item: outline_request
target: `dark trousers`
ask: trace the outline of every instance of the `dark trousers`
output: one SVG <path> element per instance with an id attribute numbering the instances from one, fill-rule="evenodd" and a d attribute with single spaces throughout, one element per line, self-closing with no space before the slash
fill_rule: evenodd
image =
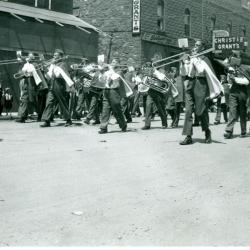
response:
<path id="1" fill-rule="evenodd" d="M 130 98 L 126 97 L 124 97 L 123 99 L 122 97 L 121 103 L 122 109 L 125 117 L 127 121 L 127 122 L 131 122 L 132 121 L 131 110 L 131 104 L 130 100 L 131 102 Z"/>
<path id="2" fill-rule="evenodd" d="M 221 98 L 218 98 L 217 103 L 217 112 L 216 114 L 215 121 L 220 122 L 221 118 L 221 113 L 223 113 L 224 121 L 227 122 L 228 122 L 228 118 L 227 114 L 228 112 L 228 108 L 226 104 L 227 103 L 221 103 Z"/>
<path id="3" fill-rule="evenodd" d="M 106 89 L 104 90 L 103 101 L 103 105 L 101 119 L 101 124 L 100 128 L 104 130 L 106 130 L 108 125 L 112 110 L 113 114 L 117 121 L 121 129 L 125 128 L 127 125 L 122 109 L 121 102 L 121 97 L 118 89 Z"/>
<path id="4" fill-rule="evenodd" d="M 20 98 L 20 101 L 18 111 L 18 117 L 23 120 L 25 120 L 29 117 L 28 116 L 29 111 L 28 113 L 29 96 L 28 84 L 27 81 L 25 81 L 23 82 L 24 86 L 22 88 L 22 94 Z"/>
<path id="5" fill-rule="evenodd" d="M 205 96 L 206 91 L 202 91 L 200 96 L 198 97 L 200 98 L 195 98 L 195 93 L 194 89 L 196 82 L 195 80 L 191 80 L 185 92 L 185 117 L 183 130 L 182 135 L 192 136 L 193 132 L 193 126 L 192 128 L 193 122 L 193 113 L 198 110 L 197 118 L 199 119 L 201 123 L 202 131 L 207 131 L 209 128 L 209 119 L 208 108 L 206 107 L 205 100 L 206 94 Z M 204 103 L 200 102 L 202 98 Z M 197 105 L 201 105 L 200 107 L 196 107 Z M 196 88 L 197 90 L 197 85 Z"/>
<path id="6" fill-rule="evenodd" d="M 176 102 L 175 105 L 175 118 L 173 124 L 174 126 L 178 126 L 181 112 L 182 108 L 182 102 Z"/>
<path id="7" fill-rule="evenodd" d="M 137 92 L 136 90 L 135 95 L 133 99 L 133 102 L 131 114 L 134 115 L 135 115 L 136 111 L 138 115 L 142 115 L 141 111 L 140 110 L 140 100 L 141 94 L 138 90 Z"/>
<path id="8" fill-rule="evenodd" d="M 60 81 L 64 81 L 61 79 L 57 79 L 55 80 L 54 80 L 52 88 L 48 93 L 47 99 L 46 102 L 46 106 L 42 116 L 42 120 L 49 122 L 54 113 L 54 107 L 56 104 L 57 103 L 59 104 L 60 112 L 62 112 L 63 117 L 66 121 L 71 119 L 69 108 L 69 104 L 67 96 L 68 93 L 66 92 L 65 83 Z"/>
<path id="9" fill-rule="evenodd" d="M 167 112 L 167 116 L 170 115 L 172 121 L 172 125 L 173 125 L 176 117 L 176 113 L 175 109 L 167 109 L 166 114 Z"/>
<path id="10" fill-rule="evenodd" d="M 49 89 L 45 89 L 43 90 L 39 90 L 37 96 L 37 115 L 38 115 L 37 119 L 40 120 L 41 120 L 43 112 L 45 109 L 46 105 L 46 101 L 48 90 Z"/>
<path id="11" fill-rule="evenodd" d="M 100 93 L 98 93 L 90 92 L 89 95 L 90 99 L 90 103 L 88 115 L 87 115 L 86 119 L 90 121 L 91 119 L 95 119 L 95 121 L 99 122 L 100 119 L 99 118 L 100 112 L 99 107 L 99 103 Z"/>
<path id="12" fill-rule="evenodd" d="M 229 118 L 228 123 L 225 130 L 228 132 L 229 132 L 233 133 L 234 125 L 238 118 L 238 114 L 239 114 L 240 120 L 241 132 L 242 134 L 246 133 L 247 117 L 247 109 L 246 105 L 247 97 L 247 93 L 242 91 L 237 91 L 239 92 L 231 93 L 230 92 L 229 99 Z"/>
<path id="13" fill-rule="evenodd" d="M 162 126 L 167 126 L 167 117 L 165 109 L 165 103 L 164 98 L 165 98 L 163 94 L 151 89 L 148 92 L 146 103 L 146 107 L 145 122 L 145 126 L 150 128 L 152 115 L 153 109 L 153 105 L 155 104 L 157 108 L 158 112 L 162 122 Z"/>

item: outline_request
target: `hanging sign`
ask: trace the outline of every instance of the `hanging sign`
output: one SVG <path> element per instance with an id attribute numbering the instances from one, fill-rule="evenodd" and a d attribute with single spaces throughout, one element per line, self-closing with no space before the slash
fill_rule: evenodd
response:
<path id="1" fill-rule="evenodd" d="M 132 34 L 140 34 L 140 21 L 141 17 L 140 19 L 141 11 L 140 0 L 132 0 L 133 2 L 133 8 L 132 19 L 133 17 L 132 24 Z"/>

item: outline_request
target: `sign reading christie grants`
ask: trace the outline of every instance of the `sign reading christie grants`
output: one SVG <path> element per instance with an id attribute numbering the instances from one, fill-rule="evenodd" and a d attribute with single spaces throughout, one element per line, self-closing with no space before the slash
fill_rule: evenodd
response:
<path id="1" fill-rule="evenodd" d="M 215 36 L 214 41 L 215 50 L 243 50 L 244 48 L 244 44 L 245 40 L 244 37 L 216 37 Z"/>
<path id="2" fill-rule="evenodd" d="M 132 0 L 133 2 L 133 11 L 132 16 L 133 14 L 132 27 L 132 33 L 135 34 L 140 34 L 140 11 L 141 13 L 140 8 L 140 0 Z"/>

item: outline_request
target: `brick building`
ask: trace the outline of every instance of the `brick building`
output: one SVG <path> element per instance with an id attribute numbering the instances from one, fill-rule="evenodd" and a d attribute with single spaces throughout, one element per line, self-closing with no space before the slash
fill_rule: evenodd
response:
<path id="1" fill-rule="evenodd" d="M 73 11 L 73 0 L 6 0 L 0 1 L 0 61 L 17 58 L 16 51 L 22 51 L 24 55 L 30 51 L 37 54 L 43 54 L 47 60 L 51 57 L 55 48 L 61 48 L 69 57 L 69 63 L 79 60 L 82 56 L 86 56 L 93 60 L 97 57 L 98 34 L 95 27 L 72 15 Z M 19 99 L 19 80 L 13 79 L 13 74 L 16 73 L 21 65 L 17 64 L 0 65 L 0 77 L 3 87 L 10 87 L 14 97 L 14 110 L 17 110 Z"/>
<path id="2" fill-rule="evenodd" d="M 250 27 L 250 16 L 248 0 L 149 0 L 86 0 L 74 0 L 75 14 L 84 20 L 90 22 L 108 34 L 113 38 L 103 35 L 99 37 L 99 54 L 104 54 L 108 58 L 118 52 L 125 63 L 130 57 L 141 63 L 156 55 L 163 58 L 180 52 L 178 45 L 178 38 L 188 38 L 191 46 L 195 38 L 202 38 L 211 44 L 213 30 L 227 30 L 233 36 L 244 36 L 248 41 L 250 37 L 249 25 Z M 140 4 L 140 15 L 138 18 L 138 4 Z M 139 23 L 139 31 L 135 26 Z M 133 17 L 133 7 L 134 6 L 135 14 Z M 140 23 L 136 22 L 139 17 Z M 246 52 L 250 52 L 247 47 Z"/>

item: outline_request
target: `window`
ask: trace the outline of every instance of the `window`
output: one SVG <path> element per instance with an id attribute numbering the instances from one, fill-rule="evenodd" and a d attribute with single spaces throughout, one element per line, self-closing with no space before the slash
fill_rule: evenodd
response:
<path id="1" fill-rule="evenodd" d="M 160 31 L 164 30 L 164 1 L 162 0 L 158 0 L 157 9 L 157 24 L 158 30 L 162 30 Z"/>
<path id="2" fill-rule="evenodd" d="M 35 0 L 35 7 L 47 9 L 51 9 L 51 0 Z"/>
<path id="3" fill-rule="evenodd" d="M 246 37 L 246 27 L 247 26 L 243 25 L 241 27 L 241 33 L 243 37 Z"/>
<path id="4" fill-rule="evenodd" d="M 227 27 L 226 28 L 230 35 L 232 35 L 232 21 L 230 21 L 227 23 Z"/>
<path id="5" fill-rule="evenodd" d="M 191 33 L 191 20 L 190 15 L 190 11 L 187 7 L 187 9 L 185 9 L 184 14 L 184 34 L 186 37 L 190 37 Z"/>
<path id="6" fill-rule="evenodd" d="M 216 22 L 216 15 L 212 15 L 210 21 L 210 29 L 212 32 L 215 28 Z"/>

